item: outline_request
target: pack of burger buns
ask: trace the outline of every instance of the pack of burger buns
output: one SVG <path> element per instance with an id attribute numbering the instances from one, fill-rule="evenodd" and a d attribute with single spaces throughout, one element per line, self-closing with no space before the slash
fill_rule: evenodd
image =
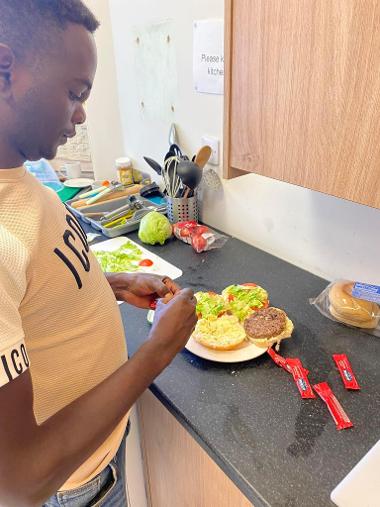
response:
<path id="1" fill-rule="evenodd" d="M 316 299 L 310 299 L 310 303 L 316 306 L 321 313 L 330 319 L 361 330 L 380 337 L 380 286 L 358 282 L 343 280 L 338 280 L 329 284 L 323 292 Z"/>

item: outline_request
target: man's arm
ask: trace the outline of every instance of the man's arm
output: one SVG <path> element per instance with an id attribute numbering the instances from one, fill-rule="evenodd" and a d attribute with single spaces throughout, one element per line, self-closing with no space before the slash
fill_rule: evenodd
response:
<path id="1" fill-rule="evenodd" d="M 8 507 L 37 507 L 44 503 L 91 454 L 99 447 L 144 391 L 184 346 L 196 323 L 195 302 L 191 291 L 186 289 L 177 293 L 167 305 L 158 305 L 157 316 L 152 328 L 149 341 L 144 344 L 132 358 L 107 379 L 87 393 L 57 413 L 43 424 L 38 427 L 33 412 L 33 398 L 31 378 L 29 372 L 25 372 L 15 380 L 0 389 L 0 505 Z"/>

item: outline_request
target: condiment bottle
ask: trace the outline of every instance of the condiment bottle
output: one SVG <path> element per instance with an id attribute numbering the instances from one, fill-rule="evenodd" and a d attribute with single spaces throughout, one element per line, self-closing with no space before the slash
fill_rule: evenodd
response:
<path id="1" fill-rule="evenodd" d="M 124 185 L 128 186 L 134 184 L 133 173 L 133 168 L 131 160 L 127 157 L 123 157 L 116 159 L 115 163 L 118 176 L 118 180 Z"/>

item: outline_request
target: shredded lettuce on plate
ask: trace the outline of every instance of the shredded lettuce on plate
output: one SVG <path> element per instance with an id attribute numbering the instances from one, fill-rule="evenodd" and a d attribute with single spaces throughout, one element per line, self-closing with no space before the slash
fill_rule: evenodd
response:
<path id="1" fill-rule="evenodd" d="M 220 295 L 207 292 L 199 292 L 195 294 L 197 302 L 196 310 L 197 314 L 202 316 L 202 318 L 208 318 L 212 316 L 218 317 L 226 308 L 224 299 Z"/>
<path id="2" fill-rule="evenodd" d="M 129 241 L 128 241 L 116 250 L 112 251 L 92 251 L 99 262 L 103 271 L 106 272 L 133 272 L 141 270 L 139 263 L 142 259 L 143 253 L 138 247 Z"/>
<path id="3" fill-rule="evenodd" d="M 223 291 L 223 295 L 227 299 L 229 310 L 242 321 L 251 314 L 253 308 L 258 309 L 262 308 L 268 299 L 268 294 L 266 290 L 259 286 L 252 287 L 254 286 L 231 285 Z"/>

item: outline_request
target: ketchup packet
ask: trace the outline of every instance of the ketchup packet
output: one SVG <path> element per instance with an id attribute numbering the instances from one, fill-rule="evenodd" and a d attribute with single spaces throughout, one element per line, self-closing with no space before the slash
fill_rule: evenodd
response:
<path id="1" fill-rule="evenodd" d="M 360 387 L 357 381 L 349 361 L 346 354 L 333 354 L 333 358 L 340 373 L 343 382 L 346 389 L 353 390 L 360 390 Z"/>
<path id="2" fill-rule="evenodd" d="M 332 391 L 327 382 L 322 382 L 322 383 L 313 385 L 314 389 L 320 397 L 327 405 L 328 409 L 334 420 L 338 430 L 340 430 L 348 428 L 353 427 L 353 424 Z"/>
<path id="3" fill-rule="evenodd" d="M 300 393 L 302 398 L 307 399 L 311 399 L 316 398 L 308 379 L 308 375 L 309 371 L 304 368 L 299 358 L 290 359 L 286 359 L 286 364 L 291 368 L 291 372 L 294 380 Z"/>
<path id="4" fill-rule="evenodd" d="M 292 373 L 291 367 L 287 364 L 286 359 L 277 353 L 275 351 L 273 348 L 269 348 L 267 352 L 276 364 L 281 367 L 289 373 Z"/>
<path id="5" fill-rule="evenodd" d="M 207 226 L 198 224 L 196 221 L 185 221 L 173 225 L 173 232 L 176 237 L 187 244 L 191 244 L 194 250 L 199 253 L 213 249 L 220 248 L 224 245 L 228 238 L 214 231 Z"/>
<path id="6" fill-rule="evenodd" d="M 152 300 L 149 305 L 150 309 L 152 310 L 156 310 L 157 306 L 157 300 Z"/>

